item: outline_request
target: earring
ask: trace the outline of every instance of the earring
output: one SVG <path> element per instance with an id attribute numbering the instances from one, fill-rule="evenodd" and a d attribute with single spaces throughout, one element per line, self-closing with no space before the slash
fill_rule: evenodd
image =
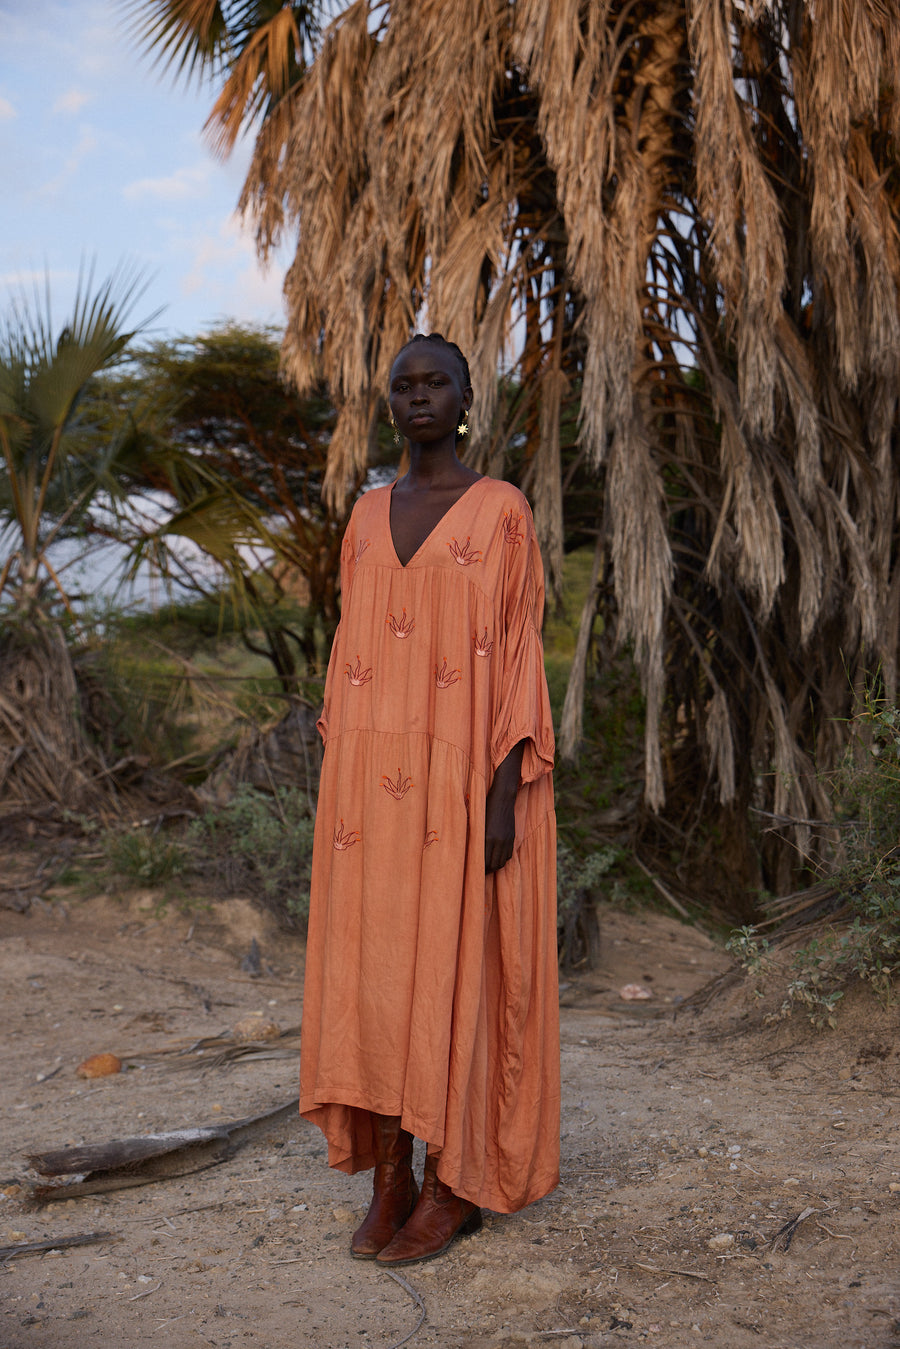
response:
<path id="1" fill-rule="evenodd" d="M 389 419 L 390 424 L 393 429 L 393 440 L 396 446 L 400 446 L 402 443 L 402 437 L 391 412 Z"/>
<path id="2" fill-rule="evenodd" d="M 457 436 L 464 437 L 469 435 L 470 431 L 468 420 L 469 414 L 467 409 L 463 415 L 463 419 L 457 427 Z"/>

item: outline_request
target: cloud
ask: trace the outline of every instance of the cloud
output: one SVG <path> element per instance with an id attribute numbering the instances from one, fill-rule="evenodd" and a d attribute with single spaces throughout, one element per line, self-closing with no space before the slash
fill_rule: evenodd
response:
<path id="1" fill-rule="evenodd" d="M 56 195 L 69 183 L 74 179 L 81 169 L 83 164 L 98 146 L 98 136 L 92 127 L 85 126 L 81 131 L 78 141 L 63 161 L 60 171 L 51 179 L 42 184 L 40 190 L 43 195 Z"/>
<path id="2" fill-rule="evenodd" d="M 17 117 L 16 109 L 10 101 L 4 97 L 0 95 L 0 121 L 11 120 Z"/>
<path id="3" fill-rule="evenodd" d="M 126 200 L 132 201 L 147 198 L 166 201 L 180 201 L 204 196 L 208 190 L 210 178 L 210 165 L 201 165 L 190 168 L 180 168 L 173 173 L 163 177 L 138 179 L 122 187 L 122 194 Z"/>
<path id="4" fill-rule="evenodd" d="M 252 234 L 242 224 L 238 215 L 234 214 L 220 226 L 217 232 L 205 235 L 194 242 L 189 270 L 183 275 L 180 287 L 182 296 L 202 296 L 209 314 L 229 315 L 246 322 L 279 322 L 283 311 L 282 291 L 286 261 L 276 257 L 266 269 L 257 260 Z"/>
<path id="5" fill-rule="evenodd" d="M 61 113 L 71 115 L 77 114 L 84 106 L 92 100 L 93 95 L 89 94 L 82 90 L 73 87 L 58 97 L 52 107 L 52 112 L 56 114 Z"/>

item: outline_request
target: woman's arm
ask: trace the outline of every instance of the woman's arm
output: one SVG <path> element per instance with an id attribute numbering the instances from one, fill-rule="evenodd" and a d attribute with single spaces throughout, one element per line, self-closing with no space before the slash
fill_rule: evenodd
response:
<path id="1" fill-rule="evenodd" d="M 485 819 L 485 873 L 489 874 L 499 870 L 508 862 L 513 852 L 515 841 L 515 805 L 520 779 L 522 760 L 527 741 L 523 740 L 514 746 L 505 759 L 498 765 L 486 798 Z"/>

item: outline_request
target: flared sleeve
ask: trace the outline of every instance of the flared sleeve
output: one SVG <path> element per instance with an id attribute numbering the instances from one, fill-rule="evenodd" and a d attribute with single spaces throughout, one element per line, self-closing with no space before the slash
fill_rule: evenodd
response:
<path id="1" fill-rule="evenodd" d="M 527 783 L 553 771 L 555 747 L 552 718 L 543 659 L 541 632 L 544 602 L 543 569 L 530 509 L 522 497 L 518 532 L 509 529 L 502 592 L 500 599 L 502 632 L 501 667 L 496 708 L 491 739 L 491 768 L 493 772 L 519 741 L 527 741 L 521 769 L 521 783 Z"/>
<path id="2" fill-rule="evenodd" d="M 359 545 L 357 535 L 356 507 L 354 507 L 343 538 L 340 559 L 340 588 L 342 613 L 348 599 L 357 562 Z M 329 713 L 335 670 L 339 664 L 339 651 L 341 647 L 341 621 L 335 631 L 325 682 L 323 707 L 316 724 L 324 745 L 327 741 Z"/>

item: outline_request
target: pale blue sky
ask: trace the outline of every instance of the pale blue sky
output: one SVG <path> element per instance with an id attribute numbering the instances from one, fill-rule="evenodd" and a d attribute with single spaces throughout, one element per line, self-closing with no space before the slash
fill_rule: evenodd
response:
<path id="1" fill-rule="evenodd" d="M 216 161 L 202 137 L 202 127 L 215 95 L 207 88 L 173 86 L 171 75 L 159 75 L 125 33 L 122 7 L 113 0 L 0 0 L 0 165 L 3 187 L 0 205 L 0 311 L 7 309 L 10 292 L 49 274 L 56 324 L 65 319 L 82 260 L 95 262 L 97 277 L 104 278 L 122 261 L 139 269 L 148 284 L 131 317 L 139 319 L 162 307 L 153 335 L 193 335 L 224 318 L 283 326 L 281 287 L 289 256 L 285 249 L 265 274 L 256 262 L 251 231 L 242 226 L 235 212 L 250 146 L 241 141 L 228 163 Z"/>

